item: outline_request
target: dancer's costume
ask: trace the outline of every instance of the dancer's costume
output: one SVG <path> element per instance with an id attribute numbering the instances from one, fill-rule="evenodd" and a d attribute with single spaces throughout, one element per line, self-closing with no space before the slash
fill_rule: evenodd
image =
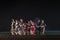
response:
<path id="1" fill-rule="evenodd" d="M 30 31 L 31 35 L 34 35 L 35 33 L 35 29 L 34 22 L 31 23 Z"/>

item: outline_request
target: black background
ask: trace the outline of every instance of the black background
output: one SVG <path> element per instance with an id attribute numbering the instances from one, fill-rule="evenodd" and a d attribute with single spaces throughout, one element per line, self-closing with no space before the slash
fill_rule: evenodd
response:
<path id="1" fill-rule="evenodd" d="M 39 17 L 40 19 L 44 19 L 46 24 L 47 24 L 46 30 L 60 30 L 60 2 L 59 4 L 60 1 L 54 1 L 56 2 L 52 1 L 45 1 L 47 0 L 43 1 L 44 0 L 40 1 L 36 1 L 34 0 L 30 1 L 26 0 L 19 1 L 15 0 L 17 1 L 8 1 L 4 0 L 6 1 L 0 1 L 0 31 L 9 31 L 10 29 L 10 24 L 11 18 L 21 18 L 26 19 L 30 18 L 33 19 L 35 17 Z"/>

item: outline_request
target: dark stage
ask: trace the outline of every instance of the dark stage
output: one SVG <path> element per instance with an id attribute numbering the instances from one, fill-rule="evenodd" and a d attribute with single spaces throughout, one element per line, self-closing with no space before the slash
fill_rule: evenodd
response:
<path id="1" fill-rule="evenodd" d="M 14 1 L 16 0 L 12 1 L 8 1 L 4 0 L 6 1 L 1 0 L 0 3 L 0 40 L 54 40 L 52 39 L 56 40 L 60 39 L 60 1 L 54 1 L 56 0 L 52 1 L 48 1 L 44 0 L 45 1 L 42 0 L 38 0 L 40 1 L 36 0 L 31 0 L 33 1 L 29 0 L 21 0 L 17 1 L 19 0 Z M 47 26 L 46 28 L 47 32 L 46 30 L 45 35 L 41 35 L 31 36 L 14 36 L 10 35 L 10 33 L 9 30 L 10 32 L 11 26 L 11 21 L 12 17 L 14 19 L 20 19 L 21 18 L 25 20 L 23 21 L 30 20 L 31 19 L 32 21 L 35 17 L 37 17 L 41 20 L 42 19 L 44 19 Z M 8 32 L 6 32 L 7 30 Z"/>

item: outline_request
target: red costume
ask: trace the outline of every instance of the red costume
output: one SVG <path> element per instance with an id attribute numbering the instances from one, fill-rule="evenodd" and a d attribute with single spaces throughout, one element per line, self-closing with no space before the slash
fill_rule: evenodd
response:
<path id="1" fill-rule="evenodd" d="M 32 36 L 33 35 L 35 34 L 35 29 L 34 22 L 31 22 L 30 32 Z"/>
<path id="2" fill-rule="evenodd" d="M 23 24 L 23 31 L 24 33 L 22 34 L 26 35 L 27 29 L 25 24 Z"/>
<path id="3" fill-rule="evenodd" d="M 24 32 L 26 32 L 26 25 L 24 25 Z"/>

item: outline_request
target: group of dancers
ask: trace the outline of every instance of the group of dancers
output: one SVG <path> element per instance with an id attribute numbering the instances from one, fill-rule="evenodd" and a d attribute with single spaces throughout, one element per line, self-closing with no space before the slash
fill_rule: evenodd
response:
<path id="1" fill-rule="evenodd" d="M 35 21 L 30 20 L 26 22 L 25 23 L 23 19 L 18 20 L 12 19 L 11 24 L 11 34 L 14 35 L 39 35 L 37 34 L 42 35 L 44 35 L 45 31 L 46 25 L 44 21 L 45 20 L 40 20 L 40 19 L 35 22 Z"/>

